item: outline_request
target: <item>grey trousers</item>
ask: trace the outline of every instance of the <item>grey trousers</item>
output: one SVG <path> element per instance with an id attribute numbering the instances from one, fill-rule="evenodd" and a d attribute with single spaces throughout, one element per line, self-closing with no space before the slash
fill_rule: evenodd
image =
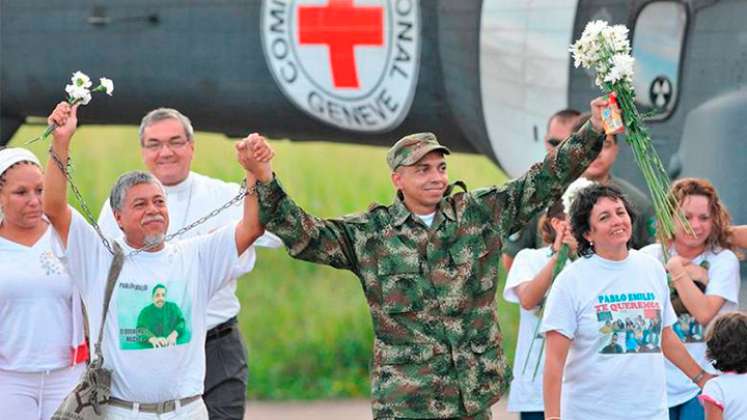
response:
<path id="1" fill-rule="evenodd" d="M 203 397 L 208 410 L 210 420 L 242 420 L 244 416 L 248 374 L 247 353 L 237 324 L 231 327 L 229 331 L 225 331 L 217 337 L 206 339 L 206 373 Z"/>

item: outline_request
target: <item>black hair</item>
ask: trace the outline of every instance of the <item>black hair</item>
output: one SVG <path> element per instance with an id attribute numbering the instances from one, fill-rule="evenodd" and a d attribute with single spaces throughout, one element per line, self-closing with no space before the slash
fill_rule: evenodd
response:
<path id="1" fill-rule="evenodd" d="M 713 361 L 713 366 L 717 369 L 723 372 L 735 372 L 739 374 L 747 373 L 747 314 L 737 311 L 720 314 L 713 322 L 706 335 L 707 357 Z"/>
<path id="2" fill-rule="evenodd" d="M 549 132 L 550 124 L 556 118 L 563 122 L 569 121 L 575 119 L 581 115 L 581 112 L 575 109 L 571 108 L 567 108 L 556 112 L 548 119 L 547 125 L 547 129 Z"/>
<path id="3" fill-rule="evenodd" d="M 617 187 L 594 184 L 578 191 L 571 205 L 570 212 L 570 220 L 572 232 L 578 243 L 578 255 L 589 257 L 594 253 L 593 245 L 584 237 L 591 229 L 591 213 L 594 206 L 600 198 L 608 198 L 614 200 L 621 200 L 631 220 L 631 227 L 635 222 L 637 216 L 626 197 Z M 628 250 L 631 248 L 632 240 L 632 234 L 630 239 L 627 243 Z"/>
<path id="4" fill-rule="evenodd" d="M 155 294 L 158 289 L 164 289 L 166 292 L 167 290 L 166 286 L 160 283 L 158 284 L 157 284 L 152 288 L 151 297 L 155 295 Z"/>

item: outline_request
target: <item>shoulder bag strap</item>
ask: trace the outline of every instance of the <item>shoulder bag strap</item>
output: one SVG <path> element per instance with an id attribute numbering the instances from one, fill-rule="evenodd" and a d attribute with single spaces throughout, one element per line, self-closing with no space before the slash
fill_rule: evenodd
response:
<path id="1" fill-rule="evenodd" d="M 121 272 L 124 261 L 124 254 L 121 247 L 117 241 L 112 241 L 114 253 L 112 262 L 108 273 L 101 324 L 100 325 L 99 333 L 95 347 L 95 354 L 102 366 L 103 364 L 103 355 L 101 345 L 104 332 L 104 327 L 109 307 L 110 300 L 113 293 L 114 287 Z"/>

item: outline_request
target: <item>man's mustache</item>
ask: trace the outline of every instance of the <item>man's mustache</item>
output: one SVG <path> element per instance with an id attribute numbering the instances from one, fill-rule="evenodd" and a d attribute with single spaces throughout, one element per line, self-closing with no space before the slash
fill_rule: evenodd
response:
<path id="1" fill-rule="evenodd" d="M 142 224 L 146 224 L 152 222 L 161 222 L 165 223 L 165 218 L 162 216 L 159 215 L 155 216 L 147 216 L 142 220 Z"/>

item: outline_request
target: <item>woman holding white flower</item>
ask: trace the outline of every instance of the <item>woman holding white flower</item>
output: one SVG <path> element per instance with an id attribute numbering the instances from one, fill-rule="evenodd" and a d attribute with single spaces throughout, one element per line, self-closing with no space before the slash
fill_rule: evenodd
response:
<path id="1" fill-rule="evenodd" d="M 0 417 L 13 420 L 49 419 L 64 397 L 73 389 L 81 375 L 88 352 L 85 346 L 80 298 L 62 264 L 55 256 L 52 250 L 55 234 L 48 221 L 43 217 L 41 199 L 43 179 L 39 161 L 30 151 L 19 148 L 0 150 L 0 305 Z"/>
<path id="2" fill-rule="evenodd" d="M 76 71 L 71 78 L 71 84 L 66 85 L 65 90 L 67 94 L 67 102 L 71 105 L 87 105 L 92 100 L 92 93 L 104 92 L 111 97 L 115 86 L 112 80 L 105 77 L 100 78 L 100 84 L 91 90 L 92 82 L 88 76 L 80 71 Z M 32 143 L 47 138 L 57 126 L 50 124 L 42 135 L 25 143 L 27 144 Z"/>
<path id="3" fill-rule="evenodd" d="M 542 350 L 544 344 L 537 334 L 537 327 L 541 317 L 540 307 L 552 283 L 553 272 L 558 260 L 558 252 L 563 244 L 567 244 L 574 255 L 577 242 L 571 233 L 562 202 L 558 201 L 549 207 L 540 222 L 543 240 L 548 245 L 539 249 L 524 248 L 516 256 L 509 272 L 503 294 L 505 301 L 520 304 L 520 319 L 511 385 L 508 400 L 508 412 L 520 412 L 520 420 L 544 420 L 544 405 L 542 395 L 542 372 L 544 368 Z"/>
<path id="4" fill-rule="evenodd" d="M 672 300 L 678 321 L 675 325 L 675 332 L 694 359 L 704 366 L 710 366 L 706 357 L 705 329 L 719 313 L 737 310 L 740 284 L 739 262 L 729 236 L 730 216 L 712 184 L 704 179 L 684 178 L 674 183 L 670 191 L 678 204 L 678 210 L 683 213 L 691 228 L 691 233 L 679 223 L 675 226 L 675 235 L 667 252 L 669 256 L 666 266 L 674 293 Z M 704 410 L 697 398 L 701 390 L 671 364 L 667 362 L 667 386 L 670 420 L 704 420 Z M 665 263 L 662 244 L 652 244 L 641 250 Z"/>
<path id="5" fill-rule="evenodd" d="M 632 226 L 630 206 L 625 197 L 615 187 L 594 185 L 579 191 L 570 208 L 570 220 L 580 257 L 558 276 L 548 297 L 541 329 L 546 335 L 547 348 L 543 389 L 546 419 L 667 420 L 664 356 L 671 361 L 701 387 L 710 376 L 701 369 L 672 331 L 675 315 L 670 303 L 665 271 L 655 259 L 629 248 Z"/>

